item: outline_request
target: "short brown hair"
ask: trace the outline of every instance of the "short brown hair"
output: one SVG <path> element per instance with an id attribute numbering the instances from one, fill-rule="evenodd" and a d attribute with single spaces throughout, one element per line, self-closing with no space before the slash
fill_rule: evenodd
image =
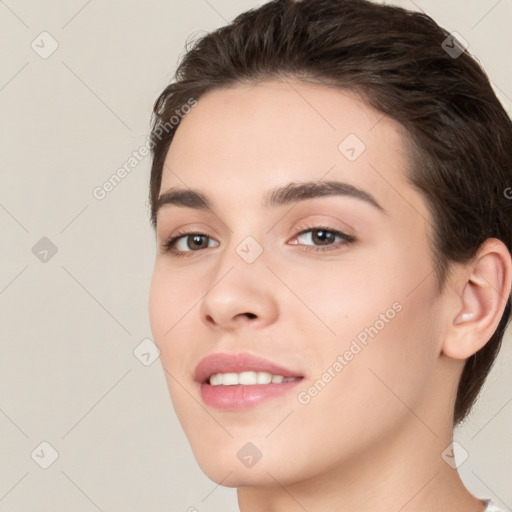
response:
<path id="1" fill-rule="evenodd" d="M 151 138 L 153 158 L 150 185 L 151 223 L 156 228 L 156 207 L 160 190 L 164 161 L 178 124 L 162 131 L 177 109 L 211 90 L 273 78 L 290 77 L 356 91 L 374 108 L 396 120 L 406 128 L 412 159 L 408 179 L 424 196 L 434 220 L 431 246 L 435 273 L 439 290 L 444 289 L 451 262 L 465 263 L 473 258 L 484 241 L 490 237 L 500 239 L 512 253 L 512 200 L 506 197 L 511 184 L 512 130 L 511 120 L 496 96 L 484 71 L 466 50 L 456 56 L 446 48 L 459 48 L 457 40 L 425 14 L 363 0 L 275 0 L 241 14 L 229 24 L 198 39 L 181 60 L 173 82 L 165 88 L 154 104 Z M 461 422 L 472 408 L 498 353 L 511 313 L 510 295 L 499 325 L 486 345 L 467 360 L 459 383 L 454 410 L 453 426 Z"/>

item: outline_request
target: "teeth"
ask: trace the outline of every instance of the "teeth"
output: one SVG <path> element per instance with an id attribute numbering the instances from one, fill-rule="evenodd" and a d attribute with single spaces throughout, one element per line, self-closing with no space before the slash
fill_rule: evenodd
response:
<path id="1" fill-rule="evenodd" d="M 294 377 L 286 378 L 281 375 L 273 375 L 267 372 L 245 371 L 247 372 L 235 373 L 220 373 L 212 375 L 209 380 L 210 384 L 214 386 L 225 385 L 254 385 L 259 384 L 282 383 L 290 382 L 299 379 Z"/>

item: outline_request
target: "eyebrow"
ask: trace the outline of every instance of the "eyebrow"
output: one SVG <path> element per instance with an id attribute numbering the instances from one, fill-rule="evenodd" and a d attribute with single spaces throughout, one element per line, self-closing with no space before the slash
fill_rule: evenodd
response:
<path id="1" fill-rule="evenodd" d="M 272 208 L 310 199 L 329 196 L 339 196 L 352 197 L 367 203 L 383 213 L 388 213 L 379 203 L 372 194 L 348 183 L 337 181 L 310 181 L 306 182 L 292 182 L 284 186 L 279 186 L 267 192 L 262 205 L 266 208 Z M 188 188 L 175 188 L 170 189 L 159 196 L 152 213 L 153 224 L 156 225 L 156 219 L 159 211 L 166 205 L 170 205 L 212 211 L 212 202 L 204 193 Z"/>

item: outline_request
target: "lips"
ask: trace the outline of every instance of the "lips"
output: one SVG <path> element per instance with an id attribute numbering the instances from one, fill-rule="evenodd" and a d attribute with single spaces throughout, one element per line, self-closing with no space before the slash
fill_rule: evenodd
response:
<path id="1" fill-rule="evenodd" d="M 266 372 L 275 375 L 281 375 L 285 378 L 294 377 L 300 378 L 304 376 L 299 372 L 286 368 L 266 359 L 262 357 L 246 353 L 228 354 L 230 353 L 216 353 L 208 356 L 201 360 L 195 369 L 194 376 L 194 380 L 202 384 L 209 379 L 211 375 L 219 373 L 239 373 L 247 371 Z"/>

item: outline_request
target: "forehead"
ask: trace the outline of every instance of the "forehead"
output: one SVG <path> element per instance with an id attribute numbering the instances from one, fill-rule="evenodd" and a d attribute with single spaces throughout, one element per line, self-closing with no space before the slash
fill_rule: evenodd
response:
<path id="1" fill-rule="evenodd" d="M 180 123 L 166 158 L 162 179 L 161 193 L 173 187 L 188 187 L 201 190 L 222 202 L 234 202 L 242 208 L 260 199 L 268 189 L 294 181 L 327 179 L 343 181 L 371 191 L 386 209 L 397 209 L 398 213 L 409 213 L 415 210 L 427 218 L 428 212 L 423 200 L 407 181 L 406 176 L 410 161 L 407 151 L 407 134 L 399 123 L 370 107 L 353 91 L 285 79 L 268 81 L 212 90 L 200 98 L 197 104 Z"/>

